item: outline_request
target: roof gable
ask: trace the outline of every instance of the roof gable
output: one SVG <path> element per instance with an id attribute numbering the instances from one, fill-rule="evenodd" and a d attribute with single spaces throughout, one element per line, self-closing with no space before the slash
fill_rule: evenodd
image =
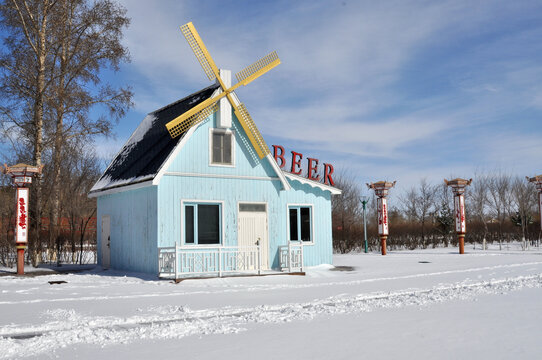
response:
<path id="1" fill-rule="evenodd" d="M 170 137 L 165 125 L 175 118 L 201 102 L 211 97 L 217 88 L 218 84 L 213 85 L 148 114 L 127 141 L 90 192 L 91 194 L 118 187 L 142 182 L 153 179 L 157 174 L 163 164 L 185 134 L 174 139 Z"/>
<path id="2" fill-rule="evenodd" d="M 252 177 L 273 179 L 278 177 L 277 173 L 267 158 L 260 159 L 257 154 L 243 128 L 240 124 L 235 114 L 232 114 L 232 126 L 227 129 L 218 128 L 218 113 L 215 113 L 207 119 L 191 129 L 191 131 L 185 135 L 185 144 L 179 143 L 178 147 L 182 146 L 182 150 L 171 156 L 171 162 L 163 166 L 159 173 L 164 172 L 164 175 L 179 174 L 191 175 L 198 174 L 202 176 L 235 176 Z M 212 164 L 210 159 L 211 153 L 211 134 L 215 131 L 226 131 L 232 135 L 233 144 L 232 149 L 232 155 L 233 165 L 228 165 Z"/>

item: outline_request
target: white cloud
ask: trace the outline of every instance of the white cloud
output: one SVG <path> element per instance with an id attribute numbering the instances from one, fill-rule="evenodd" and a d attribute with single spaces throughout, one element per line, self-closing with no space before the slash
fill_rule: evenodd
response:
<path id="1" fill-rule="evenodd" d="M 312 103 L 307 107 L 288 109 L 268 109 L 265 113 L 265 120 L 260 122 L 260 127 L 266 134 L 290 141 L 304 142 L 307 146 L 314 143 L 321 150 L 347 153 L 367 156 L 388 157 L 397 156 L 398 149 L 406 145 L 434 136 L 450 127 L 451 122 L 446 119 L 428 118 L 421 114 L 416 114 L 371 122 L 365 121 L 352 121 L 349 117 L 349 112 L 356 111 L 350 107 L 338 108 L 331 105 Z"/>
<path id="2" fill-rule="evenodd" d="M 206 86 L 209 82 L 179 30 L 179 25 L 193 21 L 218 66 L 231 69 L 235 73 L 273 50 L 277 50 L 283 64 L 237 92 L 264 135 L 284 141 L 289 146 L 313 149 L 336 164 L 344 164 L 364 173 L 392 177 L 448 176 L 452 171 L 460 176 L 479 165 L 499 162 L 523 172 L 539 163 L 541 128 L 525 115 L 525 109 L 538 112 L 542 107 L 542 67 L 538 62 L 542 45 L 538 45 L 542 30 L 535 20 L 540 9 L 536 2 L 489 3 L 453 0 L 441 2 L 411 1 L 372 2 L 360 1 L 344 1 L 220 2 L 184 2 L 172 1 L 146 2 L 124 1 L 133 22 L 125 37 L 134 61 L 127 69 L 133 77 L 137 109 L 145 114 Z M 129 134 L 143 117 L 131 120 Z M 517 124 L 512 134 L 507 129 L 507 123 Z"/>

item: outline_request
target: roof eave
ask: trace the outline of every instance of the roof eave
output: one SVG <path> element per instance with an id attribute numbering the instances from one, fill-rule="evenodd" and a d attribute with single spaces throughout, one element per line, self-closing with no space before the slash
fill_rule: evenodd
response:
<path id="1" fill-rule="evenodd" d="M 339 189 L 335 187 L 328 185 L 303 177 L 281 170 L 281 171 L 285 177 L 291 180 L 297 181 L 303 184 L 307 184 L 312 187 L 315 188 L 320 188 L 321 190 L 328 191 L 333 195 L 338 195 L 342 194 L 342 190 Z"/>
<path id="2" fill-rule="evenodd" d="M 153 181 L 154 175 L 147 177 L 138 181 L 131 182 L 123 184 L 115 185 L 93 190 L 90 191 L 87 196 L 90 198 L 95 198 L 97 197 L 125 191 L 138 189 L 141 188 L 153 185 Z"/>

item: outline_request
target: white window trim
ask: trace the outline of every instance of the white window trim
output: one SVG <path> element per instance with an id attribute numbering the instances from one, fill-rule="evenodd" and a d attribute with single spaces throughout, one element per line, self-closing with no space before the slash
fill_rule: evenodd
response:
<path id="1" fill-rule="evenodd" d="M 314 216 L 314 208 L 315 208 L 314 204 L 292 203 L 288 203 L 286 206 L 286 237 L 287 241 L 290 241 L 290 224 L 289 211 L 290 207 L 310 207 L 311 209 L 310 214 L 311 212 L 311 241 L 308 242 L 300 240 L 298 241 L 291 241 L 294 243 L 300 242 L 304 245 L 309 246 L 313 246 L 315 243 L 316 233 L 315 229 Z"/>
<path id="2" fill-rule="evenodd" d="M 223 200 L 212 200 L 190 199 L 181 199 L 180 234 L 180 249 L 194 249 L 217 248 L 222 248 L 226 246 L 224 219 L 225 213 Z M 220 243 L 215 245 L 211 244 L 200 245 L 195 243 L 193 244 L 185 244 L 185 235 L 184 226 L 185 216 L 185 212 L 184 208 L 186 203 L 207 204 L 220 204 L 221 230 L 220 229 L 221 235 Z"/>
<path id="3" fill-rule="evenodd" d="M 209 128 L 209 166 L 216 167 L 227 167 L 231 168 L 235 167 L 235 147 L 236 143 L 235 138 L 235 133 L 232 129 Z M 231 153 L 232 164 L 225 164 L 213 163 L 212 158 L 213 147 L 212 146 L 212 137 L 213 133 L 231 134 L 231 139 L 232 145 L 231 143 L 232 155 Z"/>

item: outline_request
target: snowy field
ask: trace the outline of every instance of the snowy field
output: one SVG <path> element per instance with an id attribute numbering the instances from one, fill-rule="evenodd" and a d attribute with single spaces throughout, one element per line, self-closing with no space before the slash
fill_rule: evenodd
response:
<path id="1" fill-rule="evenodd" d="M 467 254 L 459 256 L 454 248 L 393 252 L 384 257 L 377 254 L 334 255 L 334 265 L 307 269 L 307 276 L 276 276 L 189 280 L 177 284 L 134 273 L 123 273 L 98 269 L 72 274 L 57 274 L 22 277 L 0 276 L 0 359 L 24 358 L 57 359 L 286 359 L 542 359 L 542 251 L 535 248 L 524 251 L 512 248 L 482 251 L 466 247 Z M 66 281 L 51 286 L 48 281 Z"/>

